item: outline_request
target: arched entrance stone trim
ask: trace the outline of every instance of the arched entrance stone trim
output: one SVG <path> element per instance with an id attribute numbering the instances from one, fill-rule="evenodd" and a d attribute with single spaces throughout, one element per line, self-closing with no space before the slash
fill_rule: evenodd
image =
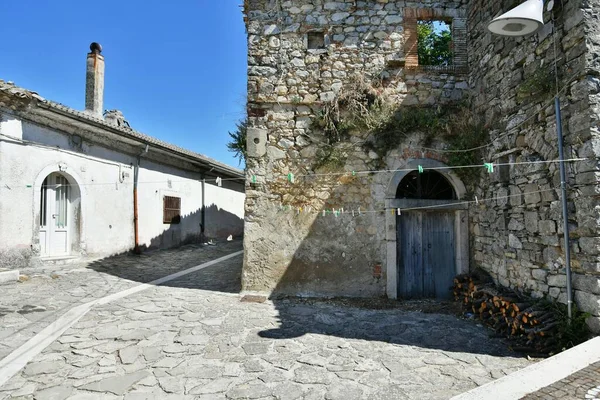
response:
<path id="1" fill-rule="evenodd" d="M 53 173 L 59 174 L 65 177 L 71 189 L 72 225 L 72 230 L 70 238 L 71 255 L 84 255 L 86 250 L 85 245 L 86 222 L 84 217 L 86 214 L 86 191 L 81 178 L 76 172 L 65 163 L 53 163 L 43 168 L 36 177 L 33 186 L 33 205 L 32 244 L 34 252 L 39 255 L 40 253 L 40 240 L 39 236 L 40 226 L 41 193 L 44 180 Z"/>
<path id="2" fill-rule="evenodd" d="M 391 211 L 397 209 L 409 209 L 415 207 L 425 207 L 435 210 L 448 210 L 453 212 L 455 220 L 455 256 L 456 274 L 469 272 L 469 246 L 468 223 L 468 204 L 463 204 L 462 200 L 466 194 L 466 188 L 458 176 L 450 169 L 443 169 L 435 170 L 446 178 L 453 187 L 456 194 L 457 200 L 398 199 L 396 197 L 398 186 L 405 176 L 419 167 L 428 168 L 442 168 L 448 166 L 440 161 L 429 159 L 409 159 L 402 165 L 398 169 L 403 171 L 398 171 L 392 176 L 386 190 L 386 216 L 386 244 L 387 252 L 386 269 L 387 275 L 386 290 L 388 298 L 398 298 L 398 267 L 397 262 L 398 240 L 402 240 L 398 235 L 397 218 Z"/>

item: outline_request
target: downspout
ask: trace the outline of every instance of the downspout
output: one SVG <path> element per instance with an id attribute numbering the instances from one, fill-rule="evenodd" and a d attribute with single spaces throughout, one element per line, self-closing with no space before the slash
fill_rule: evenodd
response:
<path id="1" fill-rule="evenodd" d="M 138 199 L 137 190 L 139 174 L 139 168 L 141 160 L 141 156 L 147 153 L 149 148 L 147 143 L 145 148 L 136 158 L 136 163 L 134 171 L 134 177 L 133 198 L 134 220 L 134 239 L 135 243 L 134 248 L 134 254 L 141 254 L 139 243 L 139 238 L 138 215 Z"/>
<path id="2" fill-rule="evenodd" d="M 201 187 L 202 195 L 201 206 L 202 204 L 201 211 L 201 241 L 204 242 L 205 240 L 205 176 L 203 172 L 201 175 Z"/>

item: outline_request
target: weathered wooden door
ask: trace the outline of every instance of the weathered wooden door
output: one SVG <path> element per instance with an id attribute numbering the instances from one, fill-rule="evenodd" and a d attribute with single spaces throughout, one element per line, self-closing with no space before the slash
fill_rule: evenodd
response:
<path id="1" fill-rule="evenodd" d="M 452 282 L 455 275 L 455 244 L 454 213 L 445 211 L 407 212 L 397 217 L 398 283 L 398 297 L 403 298 L 432 298 L 445 299 L 450 298 Z"/>

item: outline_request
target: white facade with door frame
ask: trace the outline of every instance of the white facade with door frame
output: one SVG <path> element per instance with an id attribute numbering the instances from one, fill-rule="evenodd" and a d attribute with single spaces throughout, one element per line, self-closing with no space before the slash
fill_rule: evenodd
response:
<path id="1" fill-rule="evenodd" d="M 0 107 L 0 262 L 9 258 L 2 256 L 14 252 L 27 254 L 27 257 L 106 256 L 131 250 L 134 246 L 133 190 L 134 172 L 139 154 L 148 146 L 148 152 L 139 157 L 138 199 L 139 219 L 139 243 L 142 248 L 166 248 L 189 242 L 199 242 L 202 229 L 206 238 L 224 239 L 228 236 L 240 237 L 243 231 L 244 201 L 243 172 L 200 155 L 180 149 L 129 129 L 120 128 L 86 114 L 34 98 L 28 107 L 15 109 Z M 64 176 L 69 185 L 69 199 L 65 198 L 67 223 L 64 229 L 49 229 L 52 214 L 56 214 L 51 205 L 53 199 L 46 198 L 46 227 L 41 226 L 42 210 L 42 186 L 46 177 Z M 163 198 L 167 195 L 181 198 L 181 222 L 177 224 L 163 224 Z M 220 188 L 213 180 L 217 175 L 226 180 Z M 202 215 L 202 207 L 219 211 Z M 24 265 L 0 265 L 0 267 L 20 268 Z M 0 103 L 4 94 L 0 83 Z"/>

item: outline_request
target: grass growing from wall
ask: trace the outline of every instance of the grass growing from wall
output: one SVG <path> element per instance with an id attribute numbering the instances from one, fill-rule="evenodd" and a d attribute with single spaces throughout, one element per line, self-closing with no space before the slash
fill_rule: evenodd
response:
<path id="1" fill-rule="evenodd" d="M 464 105 L 452 105 L 433 107 L 421 107 L 415 106 L 399 107 L 383 95 L 375 88 L 362 79 L 357 79 L 352 85 L 341 90 L 336 99 L 324 104 L 320 112 L 313 121 L 313 128 L 323 132 L 330 146 L 348 139 L 353 133 L 366 136 L 362 148 L 367 152 L 374 151 L 378 157 L 373 163 L 374 168 L 383 168 L 385 158 L 390 151 L 398 148 L 415 133 L 421 133 L 423 138 L 420 145 L 424 147 L 430 146 L 436 139 L 444 141 L 446 145 L 445 150 L 462 150 L 480 147 L 488 141 L 488 132 L 480 118 Z M 451 166 L 469 165 L 482 163 L 481 149 L 460 152 L 447 152 L 446 162 Z M 315 163 L 317 167 L 327 165 L 339 168 L 343 166 L 342 157 L 333 148 L 324 150 Z M 469 180 L 476 179 L 481 170 L 475 169 L 460 169 L 456 171 L 462 179 Z"/>

